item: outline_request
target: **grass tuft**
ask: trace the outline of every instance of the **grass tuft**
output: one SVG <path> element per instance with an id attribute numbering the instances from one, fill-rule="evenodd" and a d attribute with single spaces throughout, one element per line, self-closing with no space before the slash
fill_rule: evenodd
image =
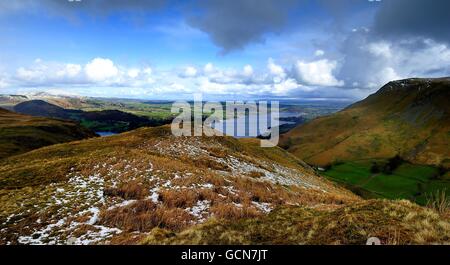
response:
<path id="1" fill-rule="evenodd" d="M 427 197 L 427 207 L 435 210 L 441 214 L 444 214 L 450 211 L 450 202 L 449 197 L 446 192 L 446 190 L 438 190 L 434 193 L 429 194 L 425 197 Z"/>

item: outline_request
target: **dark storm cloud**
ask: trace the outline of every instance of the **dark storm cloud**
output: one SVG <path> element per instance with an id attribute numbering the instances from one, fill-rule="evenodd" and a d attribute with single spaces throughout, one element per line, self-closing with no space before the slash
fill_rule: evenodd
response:
<path id="1" fill-rule="evenodd" d="M 450 7 L 450 1 L 446 0 L 384 0 L 382 5 L 375 18 L 374 27 L 374 32 L 380 36 L 388 38 L 407 37 L 420 37 L 431 38 L 437 41 L 444 41 L 450 44 L 450 17 L 449 13 Z"/>
<path id="2" fill-rule="evenodd" d="M 245 0 L 237 1 L 215 0 L 197 2 L 200 11 L 195 16 L 191 16 L 188 20 L 189 24 L 207 33 L 215 44 L 223 48 L 224 53 L 231 50 L 243 48 L 247 43 L 254 42 L 263 41 L 263 35 L 268 32 L 277 32 L 283 28 L 287 19 L 290 9 L 301 1 L 287 0 L 281 0 L 277 1 L 269 0 Z"/>
<path id="3" fill-rule="evenodd" d="M 18 0 L 14 1 L 0 1 L 0 13 L 14 10 L 49 13 L 50 15 L 63 16 L 71 20 L 76 20 L 81 12 L 96 16 L 108 15 L 115 12 L 129 12 L 137 15 L 167 7 L 174 7 L 178 10 L 182 10 L 181 14 L 187 21 L 189 25 L 206 33 L 216 45 L 226 53 L 232 50 L 240 49 L 253 42 L 263 42 L 267 33 L 278 33 L 286 29 L 289 17 L 296 19 L 307 14 L 300 14 L 303 4 L 307 5 L 315 2 L 310 0 L 209 0 L 189 1 L 161 0 L 83 0 L 79 1 L 59 0 Z M 349 7 L 357 5 L 362 0 L 317 0 L 320 7 L 325 9 L 337 21 L 346 16 Z M 296 29 L 301 29 L 301 25 L 294 23 Z"/>
<path id="4" fill-rule="evenodd" d="M 60 8 L 65 10 L 69 10 L 79 8 L 79 9 L 99 14 L 100 13 L 106 13 L 114 11 L 146 11 L 151 10 L 162 7 L 166 0 L 83 0 L 79 1 L 57 0 L 46 0 L 46 1 L 50 7 Z"/>
<path id="5" fill-rule="evenodd" d="M 12 1 L 0 1 L 0 12 L 12 12 L 16 11 L 39 12 L 48 12 L 52 15 L 68 16 L 73 19 L 79 12 L 86 12 L 92 15 L 106 15 L 112 12 L 124 11 L 141 12 L 151 11 L 163 7 L 166 2 L 165 0 L 82 0 L 78 1 L 74 0 L 73 1 L 65 0 L 16 0 Z"/>

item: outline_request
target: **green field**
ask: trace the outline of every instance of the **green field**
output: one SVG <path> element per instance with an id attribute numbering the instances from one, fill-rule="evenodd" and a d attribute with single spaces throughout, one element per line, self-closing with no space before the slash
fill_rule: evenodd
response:
<path id="1" fill-rule="evenodd" d="M 167 102 L 145 102 L 129 100 L 121 100 L 123 101 L 116 100 L 112 102 L 106 100 L 88 99 L 86 105 L 78 109 L 85 111 L 91 111 L 114 110 L 118 110 L 136 115 L 141 116 L 147 117 L 153 119 L 166 119 L 174 116 L 171 112 L 171 103 Z"/>
<path id="2" fill-rule="evenodd" d="M 419 165 L 415 165 L 404 162 L 389 174 L 381 172 L 377 173 L 373 173 L 371 169 L 374 162 L 381 163 L 386 162 L 382 160 L 374 161 L 363 160 L 365 161 L 347 162 L 338 163 L 321 173 L 326 177 L 347 187 L 357 194 L 365 198 L 408 199 L 422 205 L 426 204 L 427 200 L 427 196 L 438 191 L 446 190 L 449 196 L 450 184 L 449 172 L 443 172 L 436 167 Z"/>

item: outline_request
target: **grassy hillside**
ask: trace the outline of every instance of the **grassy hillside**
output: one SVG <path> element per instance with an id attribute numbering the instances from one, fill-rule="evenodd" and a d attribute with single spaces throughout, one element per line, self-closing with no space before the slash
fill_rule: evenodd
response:
<path id="1" fill-rule="evenodd" d="M 450 168 L 450 107 L 448 103 L 450 99 L 450 79 L 409 79 L 389 83 L 377 92 L 366 99 L 349 107 L 338 113 L 316 119 L 293 130 L 282 136 L 281 145 L 300 158 L 311 164 L 322 166 L 326 166 L 338 161 L 351 161 L 363 159 L 391 158 L 397 155 L 408 161 L 416 164 L 439 165 Z"/>
<path id="2" fill-rule="evenodd" d="M 407 201 L 370 200 L 356 203 L 329 211 L 318 211 L 314 209 L 294 206 L 284 206 L 275 210 L 268 215 L 256 218 L 240 220 L 236 222 L 225 222 L 214 219 L 206 223 L 179 233 L 172 233 L 163 229 L 154 229 L 146 239 L 142 240 L 141 244 L 242 244 L 271 244 L 284 245 L 288 244 L 301 245 L 307 244 L 311 245 L 324 244 L 331 245 L 366 244 L 368 238 L 373 237 L 379 238 L 382 244 L 397 245 L 422 244 L 448 244 L 450 240 L 449 221 L 431 210 L 422 208 Z"/>
<path id="3" fill-rule="evenodd" d="M 0 108 L 0 159 L 10 156 L 27 152 L 34 149 L 49 145 L 77 140 L 96 136 L 93 132 L 78 125 L 72 122 L 52 119 L 35 117 L 14 113 Z"/>
<path id="4" fill-rule="evenodd" d="M 245 139 L 239 140 L 229 137 L 172 137 L 169 127 L 152 128 L 144 128 L 114 136 L 98 138 L 46 147 L 0 161 L 0 243 L 21 244 L 123 244 L 158 243 L 162 233 L 164 238 L 186 233 L 199 236 L 194 239 L 172 242 L 179 243 L 228 242 L 226 238 L 238 232 L 245 232 L 241 241 L 231 241 L 237 243 L 291 243 L 300 242 L 310 226 L 321 229 L 320 225 L 345 213 L 350 209 L 359 209 L 360 198 L 335 184 L 319 176 L 306 164 L 280 148 L 260 148 L 257 139 Z M 400 207 L 401 212 L 425 212 L 433 228 L 416 226 L 416 218 L 411 219 L 412 230 L 398 230 L 410 237 L 430 231 L 432 235 L 424 239 L 423 243 L 436 243 L 448 240 L 450 224 L 438 213 L 415 206 L 392 203 L 393 207 Z M 380 210 L 372 213 L 388 223 L 399 221 L 396 216 L 385 216 L 383 205 L 391 207 L 387 202 L 371 201 L 366 205 Z M 368 213 L 357 210 L 351 213 L 347 223 L 335 223 L 337 230 L 347 231 L 350 220 L 369 218 Z M 353 235 L 343 231 L 341 243 L 361 243 L 366 232 L 360 231 Z M 318 232 L 309 236 L 309 242 L 326 243 L 340 243 L 323 239 Z M 382 225 L 377 233 L 390 239 L 391 230 Z M 198 225 L 209 228 L 207 234 L 197 233 Z M 231 230 L 221 237 L 220 233 L 224 227 L 237 230 Z M 313 217 L 324 218 L 316 227 Z M 418 239 L 407 243 L 423 242 Z"/>
<path id="5" fill-rule="evenodd" d="M 14 111 L 19 113 L 37 116 L 66 119 L 80 122 L 84 126 L 94 131 L 106 131 L 118 133 L 127 131 L 146 126 L 159 126 L 165 124 L 170 123 L 171 119 L 152 119 L 117 110 L 81 111 L 83 110 L 67 109 L 54 105 L 42 100 L 33 100 L 20 103 L 14 106 Z"/>
<path id="6" fill-rule="evenodd" d="M 213 216 L 227 220 L 236 220 L 264 215 L 280 205 L 300 205 L 322 209 L 335 209 L 344 203 L 360 200 L 355 195 L 316 175 L 314 171 L 296 158 L 280 148 L 262 149 L 256 140 L 249 139 L 241 141 L 228 137 L 207 138 L 197 137 L 176 138 L 170 134 L 170 126 L 140 129 L 119 135 L 92 139 L 42 148 L 22 155 L 11 157 L 0 162 L 0 243 L 66 243 L 74 241 L 78 244 L 99 243 L 109 239 L 116 243 L 137 243 L 156 227 L 179 231 L 206 220 Z"/>

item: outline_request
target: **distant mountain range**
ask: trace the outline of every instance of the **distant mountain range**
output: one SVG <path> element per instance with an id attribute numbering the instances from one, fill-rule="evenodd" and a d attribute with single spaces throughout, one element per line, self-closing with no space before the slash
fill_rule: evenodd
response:
<path id="1" fill-rule="evenodd" d="M 11 110 L 13 106 L 26 101 L 35 100 L 43 100 L 52 104 L 65 108 L 74 109 L 79 108 L 85 105 L 89 98 L 79 96 L 54 93 L 40 92 L 35 93 L 15 94 L 10 94 L 6 95 L 4 94 L 0 94 L 0 107 Z"/>
<path id="2" fill-rule="evenodd" d="M 352 105 L 335 114 L 318 118 L 308 123 L 299 126 L 281 137 L 280 145 L 298 157 L 313 165 L 326 166 L 341 161 L 351 161 L 364 159 L 391 158 L 397 155 L 403 159 L 413 163 L 440 166 L 450 168 L 450 78 L 442 78 L 438 79 L 409 79 L 391 82 L 387 84 L 374 94 L 362 101 Z"/>

